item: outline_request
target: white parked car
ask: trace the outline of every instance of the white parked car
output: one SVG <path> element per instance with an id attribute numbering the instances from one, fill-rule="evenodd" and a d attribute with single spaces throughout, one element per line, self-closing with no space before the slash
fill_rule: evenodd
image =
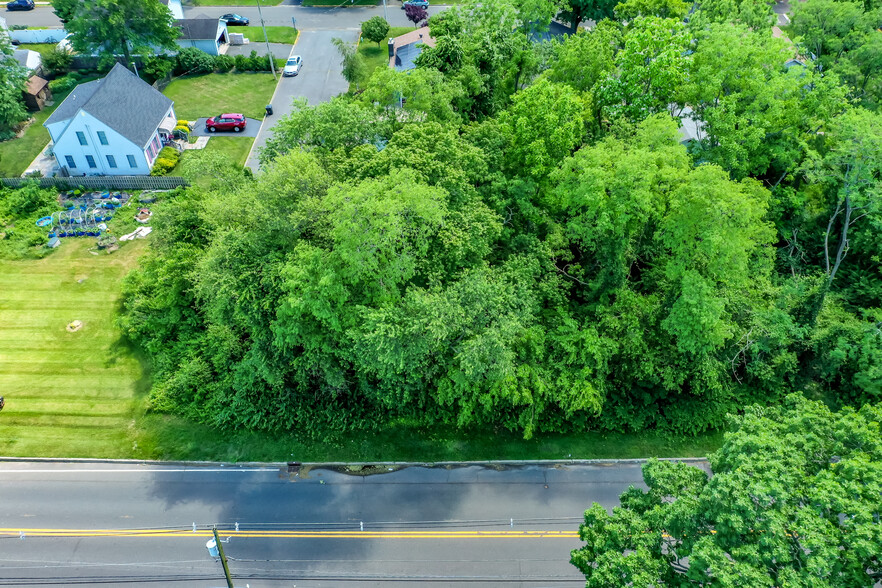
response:
<path id="1" fill-rule="evenodd" d="M 283 76 L 297 76 L 301 67 L 302 63 L 302 57 L 298 55 L 289 57 L 287 61 L 283 70 Z"/>

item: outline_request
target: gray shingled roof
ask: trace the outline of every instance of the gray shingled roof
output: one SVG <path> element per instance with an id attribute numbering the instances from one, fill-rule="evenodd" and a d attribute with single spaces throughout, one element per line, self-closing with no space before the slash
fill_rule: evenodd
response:
<path id="1" fill-rule="evenodd" d="M 44 126 L 70 119 L 81 109 L 85 111 L 137 145 L 145 146 L 174 102 L 143 81 L 123 65 L 117 63 L 105 78 L 77 86 L 45 122 Z"/>
<path id="2" fill-rule="evenodd" d="M 180 39 L 189 40 L 216 40 L 217 32 L 219 24 L 219 19 L 215 18 L 195 18 L 193 19 L 179 19 L 175 21 L 175 25 L 181 29 L 182 33 Z"/>

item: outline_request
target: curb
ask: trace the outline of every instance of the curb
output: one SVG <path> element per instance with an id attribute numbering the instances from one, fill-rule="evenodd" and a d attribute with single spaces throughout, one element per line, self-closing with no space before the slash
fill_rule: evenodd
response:
<path id="1" fill-rule="evenodd" d="M 481 466 L 487 467 L 502 466 L 549 466 L 566 465 L 599 466 L 636 465 L 645 463 L 651 458 L 605 459 L 520 460 L 441 461 L 429 462 L 385 461 L 361 462 L 220 462 L 198 461 L 171 461 L 120 459 L 74 458 L 45 458 L 11 457 L 0 456 L 0 463 L 30 462 L 45 463 L 99 463 L 117 465 L 183 466 L 192 467 L 228 467 L 232 469 L 262 467 L 271 467 L 286 468 L 294 464 L 313 468 L 357 466 L 391 466 L 400 468 L 419 467 L 423 468 Z M 708 463 L 705 457 L 683 457 L 681 458 L 658 458 L 662 461 L 673 461 L 687 463 Z"/>

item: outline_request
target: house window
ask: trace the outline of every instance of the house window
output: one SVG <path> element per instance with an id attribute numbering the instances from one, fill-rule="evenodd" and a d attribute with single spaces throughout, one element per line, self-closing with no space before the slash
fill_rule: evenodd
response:
<path id="1" fill-rule="evenodd" d="M 160 142 L 158 136 L 154 136 L 153 139 L 153 144 L 154 148 L 158 151 L 161 147 Z"/>
<path id="2" fill-rule="evenodd" d="M 129 164 L 131 168 L 136 168 L 137 166 L 136 160 L 134 155 L 127 155 L 127 159 Z"/>
<path id="3" fill-rule="evenodd" d="M 97 134 L 99 141 L 101 145 L 108 145 L 108 143 L 105 132 L 101 131 L 98 131 Z"/>
<path id="4" fill-rule="evenodd" d="M 86 157 L 87 163 L 89 168 L 96 168 L 96 164 L 93 156 L 91 155 L 86 155 Z"/>
<path id="5" fill-rule="evenodd" d="M 116 165 L 115 157 L 112 155 L 108 155 L 106 156 L 108 164 L 110 168 L 117 168 L 117 163 Z"/>
<path id="6" fill-rule="evenodd" d="M 77 131 L 76 134 L 77 137 L 80 145 L 87 145 L 87 142 L 84 133 L 80 131 Z"/>
<path id="7" fill-rule="evenodd" d="M 67 165 L 69 168 L 74 169 L 76 168 L 75 162 L 72 156 L 67 155 L 65 157 Z"/>

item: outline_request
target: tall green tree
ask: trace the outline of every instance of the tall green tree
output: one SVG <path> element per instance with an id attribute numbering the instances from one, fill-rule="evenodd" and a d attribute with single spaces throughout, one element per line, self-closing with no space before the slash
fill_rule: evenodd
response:
<path id="1" fill-rule="evenodd" d="M 813 152 L 805 168 L 809 179 L 823 186 L 830 196 L 831 209 L 823 238 L 823 266 L 826 279 L 825 292 L 831 287 L 850 249 L 849 244 L 853 227 L 860 222 L 878 224 L 882 210 L 882 115 L 858 108 L 848 111 L 832 122 L 830 132 L 824 136 L 826 150 L 822 153 Z"/>
<path id="2" fill-rule="evenodd" d="M 110 63 L 122 56 L 127 66 L 131 67 L 132 55 L 153 55 L 158 50 L 170 50 L 176 47 L 175 41 L 180 35 L 180 31 L 174 25 L 174 19 L 169 9 L 158 0 L 96 0 L 79 3 L 66 27 L 72 35 L 72 45 L 74 50 L 82 53 L 99 55 L 104 63 Z"/>
<path id="3" fill-rule="evenodd" d="M 73 19 L 83 0 L 52 0 L 51 3 L 54 12 L 64 24 Z"/>
<path id="4" fill-rule="evenodd" d="M 689 76 L 678 90 L 678 102 L 690 106 L 692 119 L 699 120 L 701 156 L 720 165 L 737 177 L 770 177 L 770 184 L 775 185 L 799 166 L 804 156 L 804 143 L 846 106 L 845 92 L 834 79 L 812 74 L 797 66 L 786 70 L 783 63 L 793 55 L 785 41 L 750 31 L 744 25 L 723 23 L 710 25 L 696 35 L 695 49 L 688 67 Z"/>
<path id="5" fill-rule="evenodd" d="M 361 24 L 362 36 L 367 39 L 378 44 L 382 41 L 386 39 L 390 29 L 390 25 L 386 20 L 379 16 L 375 16 Z"/>
<path id="6" fill-rule="evenodd" d="M 28 79 L 27 70 L 18 63 L 13 56 L 13 50 L 7 35 L 3 34 L 0 39 L 0 138 L 7 140 L 14 136 L 14 127 L 28 117 L 24 104 L 22 94 Z"/>
<path id="7" fill-rule="evenodd" d="M 561 16 L 565 21 L 569 22 L 573 32 L 577 31 L 580 24 L 588 20 L 593 20 L 597 22 L 613 16 L 617 0 L 567 0 L 563 5 Z"/>
<path id="8" fill-rule="evenodd" d="M 751 587 L 796 586 L 857 588 L 871 586 L 882 577 L 882 530 L 879 518 L 879 497 L 882 492 L 882 407 L 870 406 L 833 413 L 822 404 L 793 395 L 780 408 L 748 407 L 742 417 L 732 417 L 732 432 L 727 434 L 722 448 L 708 457 L 713 475 L 686 463 L 651 460 L 642 467 L 647 490 L 630 487 L 611 514 L 596 502 L 586 513 L 579 535 L 586 545 L 572 552 L 572 563 L 585 574 L 588 588 L 627 585 Z"/>
<path id="9" fill-rule="evenodd" d="M 341 58 L 342 71 L 341 74 L 346 81 L 358 87 L 364 80 L 368 74 L 367 67 L 363 57 L 357 51 L 355 45 L 346 42 L 339 38 L 334 38 L 332 41 L 339 53 Z"/>
<path id="10" fill-rule="evenodd" d="M 662 19 L 654 17 L 638 17 L 626 29 L 623 48 L 615 55 L 616 70 L 608 74 L 597 91 L 597 97 L 604 106 L 604 113 L 611 118 L 623 118 L 632 122 L 638 122 L 653 114 L 667 110 L 681 87 L 686 81 L 688 59 L 687 52 L 689 37 L 682 22 L 672 19 Z"/>

